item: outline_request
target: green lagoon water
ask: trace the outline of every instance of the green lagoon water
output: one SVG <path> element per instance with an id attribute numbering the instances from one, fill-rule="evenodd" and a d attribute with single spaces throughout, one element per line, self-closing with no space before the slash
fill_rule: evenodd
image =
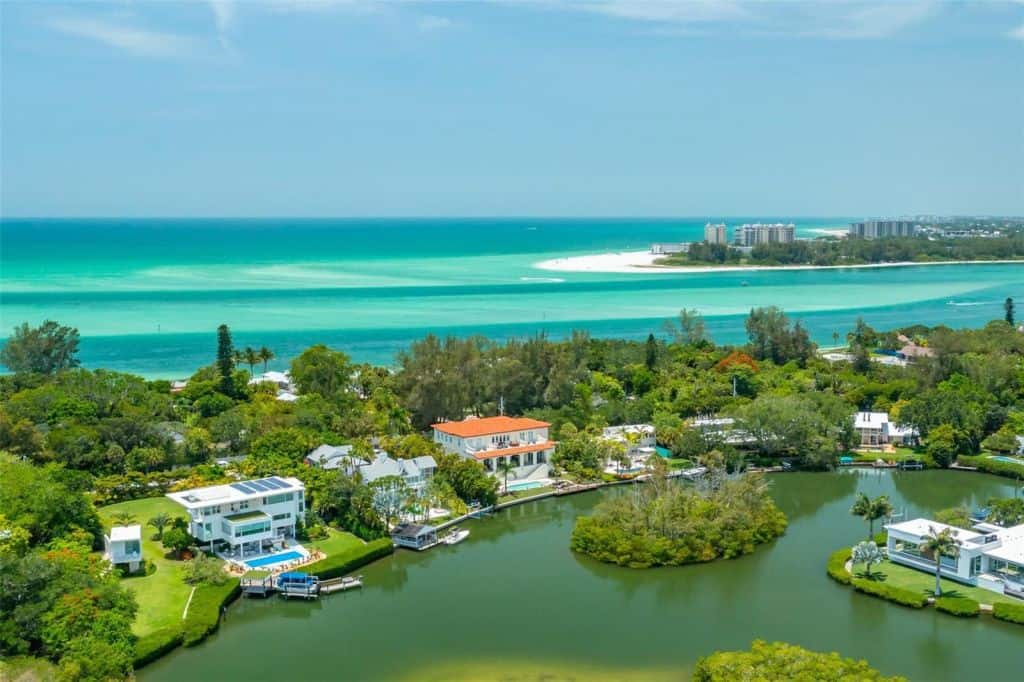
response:
<path id="1" fill-rule="evenodd" d="M 344 349 L 357 360 L 390 363 L 398 351 L 428 332 L 463 335 L 482 333 L 499 339 L 545 332 L 559 338 L 578 328 L 600 336 L 643 338 L 683 307 L 700 309 L 717 341 L 735 342 L 743 339 L 743 318 L 752 306 L 777 305 L 804 321 L 818 341 L 830 343 L 833 332 L 845 333 L 859 314 L 880 328 L 915 322 L 973 327 L 1000 316 L 1003 298 L 1024 294 L 1024 268 L 1019 265 L 981 265 L 805 271 L 631 274 L 554 272 L 535 268 L 537 262 L 571 255 L 646 249 L 650 242 L 701 239 L 704 220 L 605 219 L 237 220 L 9 220 L 0 222 L 0 336 L 22 321 L 54 319 L 81 329 L 83 364 L 167 377 L 185 376 L 212 357 L 215 327 L 229 323 L 239 345 L 268 345 L 279 354 L 279 367 L 309 344 L 321 342 Z M 799 234 L 843 226 L 845 218 L 796 219 Z M 729 219 L 730 226 L 758 218 Z"/>
<path id="2" fill-rule="evenodd" d="M 791 521 L 785 536 L 741 559 L 685 567 L 637 570 L 609 566 L 574 554 L 567 549 L 573 522 L 607 495 L 628 494 L 623 488 L 525 504 L 464 525 L 472 531 L 467 542 L 422 553 L 403 551 L 360 570 L 366 585 L 361 591 L 324 597 L 317 602 L 242 600 L 230 607 L 221 630 L 198 648 L 179 650 L 138 672 L 140 682 L 177 682 L 183 679 L 236 680 L 605 680 L 686 679 L 697 658 L 717 649 L 745 649 L 753 639 L 781 640 L 867 660 L 887 674 L 901 674 L 912 680 L 1019 681 L 1024 660 L 1024 628 L 989 618 L 960 619 L 930 610 L 916 611 L 858 594 L 827 579 L 824 568 L 828 553 L 865 536 L 866 525 L 848 512 L 856 492 L 887 496 L 911 518 L 962 503 L 973 508 L 991 497 L 1014 494 L 1007 481 L 986 475 L 941 471 L 908 472 L 848 471 L 830 474 L 797 473 L 772 476 L 772 493 Z"/>

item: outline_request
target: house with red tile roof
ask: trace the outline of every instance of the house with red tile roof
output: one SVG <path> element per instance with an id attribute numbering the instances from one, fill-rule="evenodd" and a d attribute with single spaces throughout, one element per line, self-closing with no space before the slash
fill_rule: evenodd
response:
<path id="1" fill-rule="evenodd" d="M 434 440 L 447 452 L 478 461 L 491 473 L 499 473 L 501 463 L 508 463 L 514 467 L 508 478 L 520 481 L 547 478 L 550 471 L 550 459 L 554 452 L 556 443 L 549 438 L 550 423 L 523 417 L 494 416 L 490 417 L 469 417 L 461 421 L 447 421 L 433 424 Z"/>

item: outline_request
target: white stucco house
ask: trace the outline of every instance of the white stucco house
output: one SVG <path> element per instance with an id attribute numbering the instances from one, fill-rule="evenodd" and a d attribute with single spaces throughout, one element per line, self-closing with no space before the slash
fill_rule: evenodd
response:
<path id="1" fill-rule="evenodd" d="M 269 477 L 261 479 L 205 487 L 169 493 L 165 495 L 183 507 L 189 514 L 189 533 L 201 542 L 226 547 L 228 555 L 243 558 L 262 553 L 265 547 L 270 546 L 276 541 L 295 537 L 296 521 L 303 519 L 306 508 L 303 482 L 292 477 Z"/>
<path id="2" fill-rule="evenodd" d="M 606 440 L 621 444 L 626 448 L 626 454 L 632 458 L 649 456 L 656 453 L 656 435 L 655 426 L 648 424 L 630 424 L 607 427 L 603 429 L 602 437 Z"/>
<path id="3" fill-rule="evenodd" d="M 918 437 L 917 431 L 910 427 L 902 426 L 890 420 L 888 413 L 880 412 L 860 411 L 854 415 L 854 427 L 860 438 L 860 446 L 865 447 L 877 447 L 889 444 L 910 446 L 916 444 Z"/>
<path id="4" fill-rule="evenodd" d="M 497 474 L 501 463 L 510 464 L 513 468 L 509 475 L 509 479 L 526 480 L 548 478 L 550 471 L 550 460 L 557 444 L 549 438 L 550 423 L 528 418 L 500 416 L 482 418 L 471 417 L 460 421 L 441 422 L 433 425 L 434 440 L 447 452 L 480 462 L 489 473 Z"/>
<path id="5" fill-rule="evenodd" d="M 920 551 L 919 546 L 932 531 L 939 532 L 948 529 L 960 543 L 958 556 L 942 556 L 940 560 L 942 576 L 961 583 L 1024 599 L 1024 524 L 1007 528 L 987 523 L 978 523 L 970 530 L 951 526 L 927 519 L 919 518 L 909 521 L 887 525 L 887 550 L 890 561 L 931 573 L 935 570 L 934 560 Z"/>
<path id="6" fill-rule="evenodd" d="M 114 526 L 108 535 L 104 535 L 104 557 L 114 565 L 127 565 L 129 572 L 134 572 L 138 570 L 142 562 L 141 525 L 131 525 L 129 526 Z"/>

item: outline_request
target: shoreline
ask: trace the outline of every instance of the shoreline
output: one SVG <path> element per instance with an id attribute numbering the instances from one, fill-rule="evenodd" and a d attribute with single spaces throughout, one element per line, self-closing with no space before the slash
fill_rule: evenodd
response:
<path id="1" fill-rule="evenodd" d="M 1024 259 L 965 260 L 916 262 L 910 261 L 841 265 L 698 265 L 691 266 L 673 265 L 659 265 L 654 261 L 666 257 L 645 251 L 628 251 L 596 254 L 550 259 L 534 263 L 533 267 L 538 270 L 564 272 L 672 274 L 688 273 L 703 274 L 718 272 L 797 271 L 806 270 L 860 269 L 948 265 L 1011 264 L 1024 264 Z"/>

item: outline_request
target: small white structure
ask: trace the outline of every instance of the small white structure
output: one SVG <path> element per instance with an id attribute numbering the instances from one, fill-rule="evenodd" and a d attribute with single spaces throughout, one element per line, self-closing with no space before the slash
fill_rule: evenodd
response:
<path id="1" fill-rule="evenodd" d="M 738 446 L 751 445 L 757 442 L 756 438 L 745 430 L 736 428 L 734 419 L 730 417 L 698 417 L 690 421 L 691 427 L 700 431 L 706 440 L 714 442 L 720 442 Z"/>
<path id="2" fill-rule="evenodd" d="M 627 455 L 632 458 L 649 456 L 656 453 L 656 433 L 654 425 L 644 424 L 631 424 L 607 427 L 603 429 L 602 437 L 606 440 L 621 444 L 625 447 Z"/>
<path id="3" fill-rule="evenodd" d="M 941 556 L 940 571 L 945 578 L 1004 594 L 1024 598 L 1024 524 L 1006 528 L 987 523 L 981 523 L 968 530 L 922 518 L 888 525 L 887 549 L 890 561 L 932 573 L 935 569 L 934 558 L 921 553 L 920 544 L 933 532 L 941 532 L 948 529 L 960 544 L 958 556 Z"/>
<path id="4" fill-rule="evenodd" d="M 857 412 L 854 418 L 854 427 L 860 437 L 860 443 L 862 447 L 877 447 L 889 444 L 898 445 L 912 445 L 916 443 L 918 436 L 917 431 L 913 428 L 902 426 L 891 421 L 887 413 L 883 412 L 863 412 Z"/>
<path id="5" fill-rule="evenodd" d="M 241 558 L 262 553 L 265 545 L 273 545 L 274 541 L 294 538 L 296 521 L 302 518 L 306 509 L 303 483 L 295 477 L 271 477 L 169 493 L 166 496 L 185 508 L 190 517 L 189 532 L 202 543 L 221 543 L 228 546 L 231 555 L 239 554 Z"/>
<path id="6" fill-rule="evenodd" d="M 248 383 L 251 385 L 262 383 L 272 383 L 282 390 L 290 391 L 294 389 L 289 372 L 267 371 L 251 378 Z"/>
<path id="7" fill-rule="evenodd" d="M 116 526 L 111 529 L 110 534 L 104 536 L 104 557 L 114 565 L 127 565 L 130 572 L 138 571 L 142 561 L 141 530 L 141 525 L 131 525 L 129 526 Z"/>
<path id="8" fill-rule="evenodd" d="M 548 438 L 550 423 L 528 418 L 516 418 L 504 416 L 482 418 L 468 418 L 458 422 L 442 422 L 433 425 L 434 439 L 447 452 L 480 462 L 489 473 L 498 473 L 500 464 L 505 463 L 513 467 L 508 477 L 521 480 L 547 479 L 550 471 L 550 459 L 557 444 Z"/>

